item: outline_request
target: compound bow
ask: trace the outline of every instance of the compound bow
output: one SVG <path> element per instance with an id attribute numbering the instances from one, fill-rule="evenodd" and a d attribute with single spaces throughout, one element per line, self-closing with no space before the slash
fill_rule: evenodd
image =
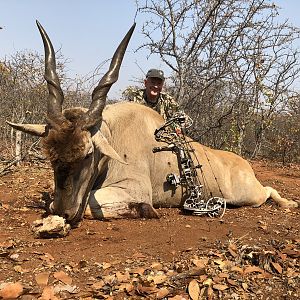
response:
<path id="1" fill-rule="evenodd" d="M 205 201 L 203 195 L 203 189 L 205 188 L 199 179 L 197 169 L 200 169 L 202 173 L 202 166 L 199 162 L 192 147 L 190 142 L 185 137 L 184 130 L 192 125 L 193 121 L 190 117 L 183 112 L 177 112 L 159 128 L 155 130 L 154 136 L 157 141 L 164 142 L 168 144 L 167 146 L 153 148 L 154 153 L 161 151 L 171 151 L 177 155 L 180 175 L 177 175 L 172 173 L 167 175 L 166 179 L 168 183 L 176 187 L 179 185 L 185 186 L 187 191 L 187 197 L 183 205 L 183 209 L 191 212 L 195 215 L 202 215 L 206 214 L 211 217 L 221 217 L 224 215 L 226 208 L 226 202 L 224 198 L 218 197 L 212 197 Z M 197 164 L 195 164 L 191 156 L 192 152 Z"/>

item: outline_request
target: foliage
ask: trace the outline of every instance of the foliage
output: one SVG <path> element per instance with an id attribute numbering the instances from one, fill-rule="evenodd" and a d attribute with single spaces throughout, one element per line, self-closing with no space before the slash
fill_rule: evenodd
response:
<path id="1" fill-rule="evenodd" d="M 259 156 L 272 157 L 284 161 L 299 161 L 299 96 L 295 86 L 296 81 L 299 77 L 299 50 L 295 48 L 294 41 L 300 36 L 300 30 L 287 22 L 279 22 L 278 17 L 281 10 L 268 0 L 162 0 L 136 0 L 139 16 L 143 17 L 142 33 L 145 37 L 144 42 L 137 50 L 142 48 L 148 50 L 149 55 L 158 55 L 167 68 L 172 72 L 167 81 L 167 91 L 175 96 L 184 110 L 194 119 L 194 127 L 187 133 L 195 139 L 212 147 L 234 151 L 239 154 L 253 158 Z M 0 119 L 0 134 L 3 142 L 2 149 L 12 141 L 12 130 L 5 124 L 6 120 L 17 122 L 35 123 L 44 121 L 48 90 L 43 78 L 44 70 L 43 56 L 33 52 L 24 51 L 0 61 L 0 103 L 2 113 Z M 67 60 L 58 51 L 57 55 L 57 70 L 65 96 L 64 105 L 68 107 L 73 106 L 89 106 L 91 89 L 98 80 L 101 68 L 106 62 L 101 63 L 94 73 L 71 80 L 66 75 Z M 131 86 L 123 94 L 123 98 L 127 100 Z M 32 137 L 25 138 L 32 143 Z"/>
<path id="2" fill-rule="evenodd" d="M 239 154 L 248 154 L 252 157 L 259 155 L 266 142 L 266 131 L 270 129 L 274 118 L 280 113 L 284 113 L 294 92 L 291 87 L 299 75 L 299 51 L 294 47 L 294 42 L 299 36 L 300 30 L 286 22 L 278 22 L 279 8 L 269 1 L 265 0 L 244 1 L 240 0 L 183 0 L 145 1 L 141 0 L 137 2 L 140 14 L 144 14 L 144 25 L 142 31 L 146 40 L 140 48 L 147 49 L 151 55 L 158 55 L 161 59 L 172 71 L 171 80 L 174 93 L 184 109 L 196 121 L 191 135 L 196 139 L 214 147 L 233 150 Z M 256 130 L 251 142 L 247 141 L 249 128 Z M 250 149 L 246 149 L 246 144 L 256 145 Z"/>

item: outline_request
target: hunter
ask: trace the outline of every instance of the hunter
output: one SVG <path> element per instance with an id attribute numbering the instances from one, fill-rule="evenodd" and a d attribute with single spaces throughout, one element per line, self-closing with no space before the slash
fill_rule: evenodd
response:
<path id="1" fill-rule="evenodd" d="M 175 112 L 178 112 L 179 108 L 178 104 L 173 97 L 166 93 L 162 92 L 165 80 L 164 74 L 162 70 L 154 69 L 150 69 L 147 73 L 144 82 L 144 88 L 142 89 L 133 90 L 130 88 L 126 90 L 124 94 L 129 96 L 128 99 L 130 101 L 136 102 L 147 106 L 153 109 L 163 116 L 164 119 L 167 120 L 172 117 Z"/>

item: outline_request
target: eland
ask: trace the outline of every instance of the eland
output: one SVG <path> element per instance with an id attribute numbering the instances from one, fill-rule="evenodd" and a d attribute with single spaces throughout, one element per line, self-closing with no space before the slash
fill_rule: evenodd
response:
<path id="1" fill-rule="evenodd" d="M 50 205 L 50 211 L 65 218 L 71 225 L 76 226 L 85 215 L 96 219 L 111 218 L 158 218 L 156 207 L 181 207 L 184 200 L 184 191 L 182 186 L 176 187 L 170 185 L 165 179 L 168 174 L 178 172 L 177 156 L 170 152 L 153 153 L 152 149 L 163 145 L 154 139 L 154 131 L 164 123 L 163 118 L 152 109 L 135 103 L 121 102 L 106 106 L 106 97 L 111 87 L 118 79 L 120 67 L 135 25 L 130 28 L 114 54 L 108 71 L 102 78 L 92 94 L 92 100 L 88 109 L 79 107 L 62 109 L 64 97 L 56 70 L 55 52 L 47 34 L 37 20 L 37 25 L 43 40 L 45 55 L 45 77 L 49 91 L 46 124 L 19 124 L 8 122 L 8 124 L 18 130 L 41 137 L 44 150 L 53 167 L 55 188 L 53 201 Z M 268 198 L 272 198 L 281 207 L 297 207 L 298 203 L 281 197 L 275 189 L 263 186 L 256 178 L 253 170 L 247 161 L 234 153 L 209 148 L 191 140 L 196 157 L 201 163 L 203 172 L 198 174 L 200 178 L 204 178 L 209 196 L 224 197 L 229 205 L 238 206 L 252 206 L 257 207 L 264 203 Z"/>

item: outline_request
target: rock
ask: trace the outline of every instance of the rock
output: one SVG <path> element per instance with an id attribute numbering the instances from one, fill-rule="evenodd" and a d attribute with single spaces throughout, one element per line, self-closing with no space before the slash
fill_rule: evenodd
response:
<path id="1" fill-rule="evenodd" d="M 33 222 L 32 231 L 33 229 L 34 235 L 38 238 L 55 238 L 62 237 L 66 236 L 69 232 L 71 228 L 71 226 L 70 225 L 66 223 L 65 219 L 59 216 L 55 215 L 51 215 L 46 218 L 41 219 Z"/>

